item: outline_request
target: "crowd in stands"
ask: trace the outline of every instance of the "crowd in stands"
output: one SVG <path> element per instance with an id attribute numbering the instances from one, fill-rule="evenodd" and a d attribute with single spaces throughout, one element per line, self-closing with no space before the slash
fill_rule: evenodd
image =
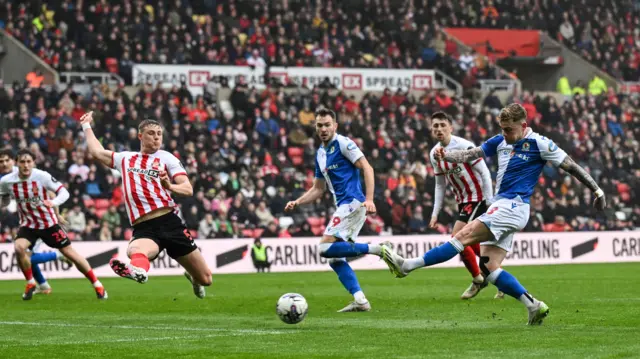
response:
<path id="1" fill-rule="evenodd" d="M 55 69 L 61 71 L 109 71 L 118 73 L 130 83 L 132 63 L 249 65 L 256 66 L 313 66 L 403 68 L 438 68 L 460 82 L 477 78 L 493 78 L 500 76 L 490 63 L 468 53 L 459 53 L 457 45 L 440 30 L 445 27 L 458 27 L 539 29 L 547 32 L 616 78 L 631 81 L 640 81 L 640 12 L 631 0 L 599 2 L 588 0 L 490 0 L 474 1 L 406 0 L 295 1 L 191 1 L 187 0 L 159 1 L 126 0 L 116 1 L 99 0 L 94 2 L 63 0 L 49 3 L 39 0 L 19 1 L 0 0 L 0 25 L 11 35 L 19 39 Z M 470 67 L 469 56 L 474 60 Z"/>
<path id="2" fill-rule="evenodd" d="M 51 173 L 69 188 L 71 199 L 61 207 L 76 240 L 119 240 L 131 235 L 118 174 L 94 162 L 87 154 L 83 133 L 78 126 L 78 119 L 85 111 L 94 110 L 94 129 L 105 147 L 117 151 L 139 149 L 136 127 L 143 118 L 159 120 L 165 128 L 165 148 L 182 161 L 194 186 L 194 197 L 177 198 L 184 220 L 197 237 L 206 238 L 314 236 L 320 234 L 335 208 L 329 192 L 321 199 L 290 214 L 282 213 L 286 202 L 297 197 L 312 185 L 314 174 L 314 158 L 319 142 L 314 134 L 313 111 L 320 105 L 335 109 L 338 114 L 339 132 L 353 138 L 367 156 L 376 173 L 375 201 L 379 213 L 368 217 L 362 235 L 388 234 L 446 233 L 451 230 L 457 209 L 449 194 L 436 231 L 427 228 L 433 204 L 434 172 L 426 157 L 434 142 L 431 136 L 429 114 L 442 109 L 453 116 L 455 133 L 478 144 L 499 132 L 495 116 L 503 104 L 493 93 L 478 106 L 467 98 L 448 97 L 444 92 L 429 91 L 417 96 L 389 90 L 380 96 L 368 93 L 359 101 L 340 92 L 304 88 L 255 90 L 239 83 L 229 98 L 234 111 L 222 113 L 214 104 L 207 104 L 202 97 L 194 98 L 184 87 L 167 91 L 144 84 L 131 99 L 121 88 L 94 87 L 90 94 L 79 94 L 70 89 L 33 89 L 14 84 L 13 88 L 0 90 L 0 108 L 7 109 L 0 120 L 0 147 L 32 149 L 36 154 L 38 167 Z M 525 92 L 517 100 L 527 109 L 530 126 L 553 140 L 591 173 L 607 194 L 609 206 L 605 213 L 596 213 L 591 206 L 593 195 L 572 177 L 551 165 L 545 167 L 532 201 L 528 231 L 587 230 L 608 230 L 640 227 L 640 208 L 637 204 L 640 185 L 640 118 L 638 100 L 611 92 L 597 97 L 578 95 L 559 102 L 553 97 L 538 97 Z M 0 212 L 1 232 L 6 240 L 18 225 L 17 214 L 3 208 Z M 495 177 L 496 162 L 489 159 L 489 165 Z"/>
<path id="3" fill-rule="evenodd" d="M 500 75 L 491 63 L 472 57 L 472 64 L 459 61 L 459 57 L 470 55 L 459 53 L 457 44 L 442 33 L 438 15 L 420 7 L 416 12 L 405 2 L 399 6 L 397 1 L 232 1 L 224 2 L 179 0 L 175 1 L 103 0 L 94 2 L 66 0 L 48 3 L 38 0 L 18 2 L 0 0 L 0 25 L 58 71 L 117 72 L 130 84 L 133 63 L 275 66 L 308 66 L 440 69 L 461 83 L 466 79 L 495 78 Z"/>

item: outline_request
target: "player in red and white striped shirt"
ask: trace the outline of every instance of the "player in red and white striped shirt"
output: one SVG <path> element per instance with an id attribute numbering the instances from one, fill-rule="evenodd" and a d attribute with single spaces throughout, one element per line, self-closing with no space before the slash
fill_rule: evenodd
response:
<path id="1" fill-rule="evenodd" d="M 116 258 L 111 260 L 110 265 L 116 274 L 142 283 L 147 282 L 150 263 L 163 250 L 186 269 L 185 275 L 192 284 L 195 295 L 202 299 L 205 295 L 204 286 L 212 285 L 211 272 L 196 244 L 182 221 L 176 212 L 176 205 L 171 194 L 193 196 L 193 190 L 187 174 L 179 160 L 171 154 L 160 149 L 163 137 L 163 130 L 158 122 L 151 120 L 143 120 L 138 127 L 138 137 L 141 142 L 141 152 L 113 152 L 105 149 L 96 137 L 91 128 L 92 112 L 88 112 L 80 118 L 85 133 L 89 151 L 98 161 L 122 173 L 122 183 L 126 209 L 134 231 L 127 253 L 131 261 L 126 263 Z"/>
<path id="2" fill-rule="evenodd" d="M 58 219 L 54 209 L 63 203 L 70 197 L 67 189 L 47 172 L 34 168 L 34 162 L 35 156 L 27 150 L 20 150 L 16 156 L 18 170 L 2 177 L 0 181 L 0 194 L 2 207 L 8 205 L 10 197 L 16 200 L 20 221 L 20 227 L 14 243 L 18 261 L 27 281 L 23 299 L 27 300 L 31 298 L 36 289 L 36 281 L 34 280 L 28 250 L 39 238 L 50 247 L 58 249 L 67 258 L 92 282 L 97 295 L 98 299 L 107 299 L 107 294 L 103 286 L 97 278 L 88 262 L 72 248 L 66 233 L 58 223 Z M 49 198 L 48 191 L 54 192 L 56 196 L 53 200 Z"/>
<path id="3" fill-rule="evenodd" d="M 490 199 L 493 195 L 491 175 L 483 159 L 478 159 L 468 163 L 459 164 L 435 160 L 434 153 L 438 148 L 443 147 L 447 150 L 465 150 L 476 147 L 472 142 L 457 136 L 452 136 L 452 121 L 449 115 L 443 112 L 436 112 L 431 116 L 432 122 L 432 133 L 439 143 L 430 151 L 430 159 L 436 175 L 434 208 L 430 223 L 430 228 L 436 228 L 438 215 L 442 208 L 447 182 L 450 186 L 458 204 L 459 215 L 452 231 L 452 237 L 469 222 L 483 214 L 487 209 L 486 201 Z M 471 284 L 461 297 L 463 299 L 470 299 L 477 295 L 481 289 L 486 286 L 485 280 L 477 263 L 476 255 L 480 252 L 479 245 L 466 247 L 461 254 L 463 262 L 473 278 Z"/>

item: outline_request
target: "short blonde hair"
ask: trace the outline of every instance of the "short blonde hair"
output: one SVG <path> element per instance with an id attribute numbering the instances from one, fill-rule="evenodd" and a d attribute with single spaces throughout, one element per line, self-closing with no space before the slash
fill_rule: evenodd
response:
<path id="1" fill-rule="evenodd" d="M 497 119 L 501 122 L 515 123 L 525 121 L 527 118 L 527 113 L 523 106 L 516 103 L 512 103 L 503 108 L 500 112 Z"/>

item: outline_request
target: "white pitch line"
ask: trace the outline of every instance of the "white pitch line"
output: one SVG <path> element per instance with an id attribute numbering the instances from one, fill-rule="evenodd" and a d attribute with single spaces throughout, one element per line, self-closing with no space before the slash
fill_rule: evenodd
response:
<path id="1" fill-rule="evenodd" d="M 158 337 L 136 338 L 120 338 L 114 339 L 94 340 L 72 341 L 59 341 L 50 339 L 31 341 L 9 344 L 0 344 L 0 348 L 18 347 L 27 346 L 29 347 L 34 346 L 59 345 L 81 345 L 94 344 L 117 343 L 152 341 L 179 340 L 197 340 L 205 338 L 232 336 L 243 335 L 239 333 L 230 334 L 212 334 L 195 337 L 191 336 L 180 336 Z"/>
<path id="2" fill-rule="evenodd" d="M 183 327 L 161 326 L 142 326 L 120 325 L 111 325 L 107 324 L 101 325 L 84 324 L 64 323 L 36 322 L 10 321 L 0 321 L 0 325 L 33 326 L 68 327 L 89 328 L 110 329 L 112 328 L 117 329 L 162 330 L 188 331 L 203 332 L 218 332 L 242 334 L 271 335 L 285 334 L 286 331 L 254 329 L 236 329 L 214 328 L 197 328 Z"/>

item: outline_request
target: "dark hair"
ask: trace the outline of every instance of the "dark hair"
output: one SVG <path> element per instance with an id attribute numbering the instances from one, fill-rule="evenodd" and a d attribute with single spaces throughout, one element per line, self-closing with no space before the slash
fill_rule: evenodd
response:
<path id="1" fill-rule="evenodd" d="M 25 155 L 27 155 L 31 157 L 31 159 L 35 161 L 35 156 L 30 150 L 26 149 L 22 149 L 18 151 L 16 155 L 16 160 L 19 160 L 19 158 Z"/>
<path id="2" fill-rule="evenodd" d="M 153 126 L 157 126 L 161 128 L 162 128 L 161 124 L 157 121 L 149 119 L 145 119 L 139 124 L 138 129 L 138 133 L 142 133 L 146 127 Z"/>
<path id="3" fill-rule="evenodd" d="M 13 157 L 13 153 L 11 149 L 1 149 L 0 152 L 0 158 L 5 157 L 5 156 L 11 158 Z"/>
<path id="4" fill-rule="evenodd" d="M 322 116 L 322 117 L 326 116 L 330 116 L 335 122 L 336 118 L 336 114 L 334 111 L 327 108 L 321 107 L 322 108 L 318 108 L 315 112 L 315 117 Z"/>
<path id="5" fill-rule="evenodd" d="M 453 124 L 453 122 L 450 116 L 444 112 L 440 111 L 439 111 L 432 114 L 431 117 L 432 120 L 444 120 L 449 122 L 449 124 Z"/>

